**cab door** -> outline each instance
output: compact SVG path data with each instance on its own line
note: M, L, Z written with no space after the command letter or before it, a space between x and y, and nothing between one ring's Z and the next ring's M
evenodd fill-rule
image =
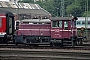
M63 21L63 28L62 32L63 38L70 38L71 30L71 26L70 21Z
M51 38L55 38L60 39L62 38L62 21L52 21L52 25L51 28L52 26L51 31Z

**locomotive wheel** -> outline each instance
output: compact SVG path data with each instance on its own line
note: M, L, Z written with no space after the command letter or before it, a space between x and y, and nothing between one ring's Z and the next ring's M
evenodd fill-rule
M53 47L63 47L63 44L57 43L51 43L50 46Z
M18 46L18 43L14 44L17 46Z
M81 39L79 42L79 45L82 45L83 44Z
M54 43L50 43L51 48L52 47L55 47L55 44Z
M4 41L4 43L8 43L7 39L4 39L3 43Z
M82 45L83 44L81 39L80 41L80 45Z
M1 39L3 38L0 38L0 42L1 44L3 40Z
M72 43L71 45L73 48L75 44L73 40L72 39Z
M77 45L82 45L82 43L83 45L82 40L78 40L77 43Z
M79 45L78 44L76 40L75 42L75 46Z

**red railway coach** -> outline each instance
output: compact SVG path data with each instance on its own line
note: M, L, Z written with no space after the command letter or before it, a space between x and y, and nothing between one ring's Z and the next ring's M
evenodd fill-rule
M77 33L76 22L77 18L75 17L53 17L50 19L40 19L42 20L38 19L31 19L27 20L29 19L24 20L23 19L19 25L19 28L15 37L15 42L16 44L20 43L29 44L34 44L39 45L37 44L41 44L45 45L43 44L48 44L52 46L57 46L55 45L60 46L69 45L73 46L77 44L78 38Z
M9 12L10 11L2 10L0 8L0 43L5 43L10 42L8 41L12 39L10 38L13 38L14 30L14 17L13 13Z

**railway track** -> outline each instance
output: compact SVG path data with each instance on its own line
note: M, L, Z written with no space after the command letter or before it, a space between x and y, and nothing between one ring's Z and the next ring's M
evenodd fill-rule
M81 46L69 47L71 46L63 47L57 47L43 46L34 46L36 45L32 46L26 45L21 44L16 46L15 44L7 44L9 45L5 44L1 44L0 47L0 59L3 60L90 60L90 45L86 44Z
M65 60L90 60L90 53L88 52L82 51L84 52L78 51L74 52L76 51L72 51L72 52L68 50L69 51L64 50L66 51L62 50L56 49L48 49L50 50L44 49L11 49L3 48L5 49L0 49L0 59L3 60L61 60L59 59L63 60L67 59Z
M90 50L90 44L84 44L86 45L72 47L70 46L58 47L52 47L48 45L45 46L41 45L40 46L34 45L25 45L21 44L16 46L15 44L7 44L9 45L5 44L0 44L0 48L17 48L30 49L64 49L77 50Z

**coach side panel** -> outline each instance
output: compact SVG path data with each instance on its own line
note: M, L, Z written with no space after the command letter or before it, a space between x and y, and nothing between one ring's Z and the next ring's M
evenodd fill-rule
M0 36L2 37L3 35L3 38L6 33L6 16L1 16L0 14Z

